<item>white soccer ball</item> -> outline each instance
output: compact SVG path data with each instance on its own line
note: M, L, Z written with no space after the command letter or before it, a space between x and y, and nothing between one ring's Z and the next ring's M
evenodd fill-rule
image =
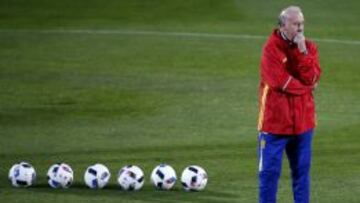
M169 165L163 164L161 164L156 167L153 170L151 174L151 181L154 186L159 189L168 190L169 190L175 185L177 178L175 170Z
M97 164L90 166L86 169L84 177L85 182L88 187L93 189L100 188L98 189L105 187L109 181L111 175L108 169L105 165L97 163Z
M9 179L14 187L28 187L34 184L36 179L36 172L33 166L30 164L26 162L19 162L21 163L14 164L9 171Z
M118 179L117 180L122 189L125 190L131 191L132 190L140 190L142 187L144 183L144 174L142 170L137 166L133 165L128 165L119 170L118 177Z
M70 187L73 182L74 175L73 171L69 165L65 163L59 163L52 165L49 169L47 174L48 184L53 188L66 188Z
M60 186L60 185L55 179L57 172L61 163L58 163L53 165L48 169L47 176L48 183L52 188L56 188Z
M204 190L205 186L206 187L208 179L208 176L205 170L199 166L193 165L192 165L185 168L182 173L181 180L183 187L186 191L199 191Z

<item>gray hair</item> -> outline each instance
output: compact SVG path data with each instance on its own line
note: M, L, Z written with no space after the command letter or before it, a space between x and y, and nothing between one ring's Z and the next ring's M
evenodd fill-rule
M300 7L296 6L290 6L282 10L278 18L278 25L281 27L285 25L285 21L286 22L290 15L291 14L295 13L299 13L299 14L303 15L303 14Z

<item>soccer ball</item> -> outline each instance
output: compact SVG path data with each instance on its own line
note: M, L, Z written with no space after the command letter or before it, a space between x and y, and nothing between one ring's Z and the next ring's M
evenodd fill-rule
M175 170L169 165L163 164L161 164L159 165L153 169L151 176L151 181L156 188L166 190L170 190L175 184L177 179Z
M90 188L96 189L97 188L101 188L105 187L109 180L111 175L108 169L105 165L97 163L97 164L90 166L86 169L85 173L84 178L86 185Z
M48 183L52 188L56 188L60 186L60 185L56 179L56 177L55 179L58 170L61 163L57 163L57 164L52 165L49 169L47 173L47 177Z
M144 174L142 170L137 166L133 165L128 165L119 170L118 177L118 179L117 180L122 189L125 190L131 191L132 190L140 190L144 183Z
M208 177L206 171L202 168L199 166L193 165L185 168L182 173L181 180L183 187L186 191L199 191L203 190L206 186L208 179Z
M9 179L14 187L28 187L34 184L34 183L36 179L36 173L34 167L30 164L26 162L19 162L21 163L14 164L9 171Z
M47 174L48 184L53 188L66 188L70 187L73 181L73 171L69 165L65 163L56 163L50 167Z

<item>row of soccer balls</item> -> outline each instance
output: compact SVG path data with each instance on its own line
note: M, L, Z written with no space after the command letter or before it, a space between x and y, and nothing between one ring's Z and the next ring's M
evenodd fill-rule
M181 181L183 188L187 191L200 191L204 189L207 183L208 177L206 172L201 166L191 165L184 169L181 176ZM74 174L72 169L67 163L57 163L50 167L47 173L48 184L53 188L66 188L70 187L74 179ZM144 173L138 166L132 165L127 165L119 170L117 178L117 181L123 190L140 190L144 183ZM36 173L34 167L30 164L26 162L21 162L12 166L9 172L9 179L14 187L28 187L34 184L36 179ZM151 174L151 182L156 188L164 190L170 190L175 185L177 178L175 170L170 165L164 164L160 164L154 168ZM88 167L85 172L84 177L84 181L89 188L98 189L105 187L109 182L111 175L107 167L102 164L98 163Z

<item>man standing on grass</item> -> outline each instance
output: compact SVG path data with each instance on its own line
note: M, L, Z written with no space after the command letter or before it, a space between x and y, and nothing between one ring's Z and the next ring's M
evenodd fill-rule
M311 149L313 130L315 126L315 107L313 95L314 90L320 77L321 70L319 64L317 48L315 44L304 37L304 18L301 9L295 6L291 6L284 9L279 16L279 27L273 31L263 49L260 72L259 103L259 120L258 124L259 136L259 203L275 203L279 177L281 173L282 157L284 151L286 152L291 170L292 184L294 203L308 203L310 198L310 181Z

